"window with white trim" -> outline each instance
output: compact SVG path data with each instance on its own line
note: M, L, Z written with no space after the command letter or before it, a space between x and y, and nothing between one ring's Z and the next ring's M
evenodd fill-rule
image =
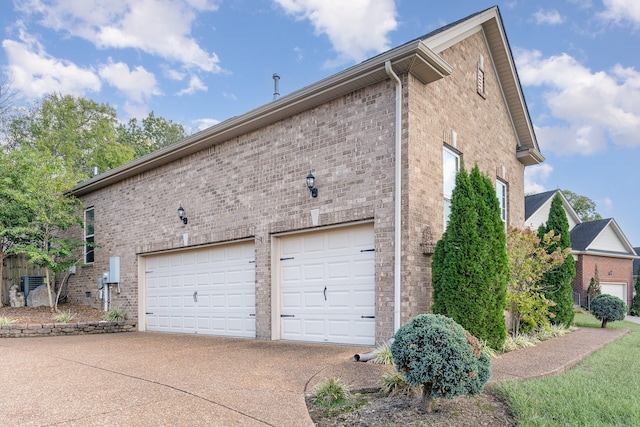
M84 262L88 264L94 263L94 235L95 231L94 226L94 208L92 207L84 210L84 239L85 243L84 250Z
M453 190L455 187L456 176L460 166L460 156L456 153L448 148L444 147L443 152L443 185L444 207L444 218L445 228L448 223L451 210L451 202Z
M504 223L506 228L507 224L507 184L497 178L496 183L496 195L498 199L499 203L500 212L500 216Z

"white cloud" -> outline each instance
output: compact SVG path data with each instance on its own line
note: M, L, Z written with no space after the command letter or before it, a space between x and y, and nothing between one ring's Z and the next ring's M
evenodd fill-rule
M640 139L636 138L640 131L640 73L632 68L627 68L617 65L612 70L593 72L568 54L563 54L544 58L540 52L520 50L516 52L516 60L522 84L526 86L535 86L543 89L547 112L538 121L537 135L542 148L561 154L577 152L584 154L591 154L602 150L609 142L617 145L626 146L640 145Z
M640 27L640 2L637 0L603 0L605 8L604 12L600 13L600 17L608 21L612 21L618 24L629 22L636 27Z
M139 49L149 54L179 63L188 68L194 68L209 72L220 72L219 60L216 54L205 51L190 35L196 16L196 12L213 11L217 9L217 4L203 0L185 0L181 1L163 0L111 0L107 2L100 0L23 0L18 2L17 7L25 13L41 16L40 23L46 27L88 40L99 48L128 48Z
M110 61L108 63L100 66L99 70L99 74L103 79L123 93L128 99L134 102L139 103L152 96L161 94L154 75L146 70L142 66L138 66L134 69L130 70L128 65L122 62L114 63Z
M546 191L544 184L547 180L553 171L553 167L546 163L536 165L525 168L525 177L524 175L525 183L525 194L537 194Z
M534 19L536 24L557 25L563 23L565 19L560 14L557 10L553 9L549 10L539 9L534 15Z
M196 76L192 76L189 81L188 87L179 91L176 95L181 96L187 94L193 94L197 91L207 91L208 87Z
M397 26L395 5L393 0L275 0L287 13L301 20L305 19L311 22L315 30L316 35L327 35L338 57L326 65L333 66L354 61L362 61L370 54L376 54L389 48L389 41L387 34L391 31L395 30Z
M44 49L34 38L21 29L20 34L20 41L6 39L2 42L9 64L7 68L14 88L27 98L40 98L44 95L55 92L83 97L88 92L99 92L101 88L101 82L94 69L80 67L72 62L52 57Z
M192 121L193 124L198 131L204 130L217 124L221 122L220 121L215 119L207 118L203 118L201 119L197 119Z
M186 73L178 71L178 70L171 69L167 69L164 73L165 77L166 77L172 80L181 81L186 77Z

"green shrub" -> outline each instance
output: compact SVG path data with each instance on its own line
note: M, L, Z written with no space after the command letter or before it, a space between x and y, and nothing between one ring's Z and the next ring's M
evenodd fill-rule
M70 311L64 312L65 311L54 314L52 318L57 322L60 323L70 323L76 316L75 314Z
M329 378L317 384L314 388L314 393L316 397L314 403L321 406L332 406L345 404L348 400L351 394L346 384L339 378Z
M9 318L4 316L0 316L0 325L7 325L15 323L15 320Z
M640 267L639 267L637 272L636 273L637 277L634 289L635 289L635 294L633 298L631 307L630 308L630 314L634 316L640 316Z
M406 380L403 374L394 369L386 372L381 376L382 389L385 394L392 396L403 396L416 395L420 394L420 387L411 386Z
M429 413L433 408L434 397L449 398L460 395L472 395L481 393L485 384L490 376L490 360L487 354L483 352L479 341L453 320L445 316L433 314L423 314L416 317L397 331L391 349L394 361L399 372L403 373L410 386L422 386L421 407Z
M127 314L125 310L120 308L121 309L112 309L105 313L103 317L104 321L121 321L126 320L127 316Z
M611 295L601 294L592 300L591 305L591 314L602 322L601 327L606 328L608 322L611 322L619 320L624 320L627 310L626 304L619 298Z
M391 345L389 342L385 342L385 343L381 345L374 350L375 356L371 361L371 362L376 364L393 365L393 357L391 353Z

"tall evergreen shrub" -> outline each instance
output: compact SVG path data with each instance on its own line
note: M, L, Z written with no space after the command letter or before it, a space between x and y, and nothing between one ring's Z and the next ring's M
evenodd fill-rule
M572 325L574 320L573 297L573 292L571 284L576 274L574 257L569 254L566 258L565 261L559 268L548 271L543 277L541 283L542 287L542 291L547 298L556 304L549 309L551 315L550 320L552 324L558 325L562 324L568 326ZM539 238L552 229L560 235L560 239L554 244L550 245L547 249L549 253L559 247L564 251L568 248L571 248L569 225L565 211L562 205L562 198L557 192L552 201L547 223L540 226L538 230Z
M463 166L456 177L456 186L453 192L449 223L441 240L437 243L432 264L433 301L432 312L452 318L475 336L487 342L492 348L502 349L506 336L506 326L504 313L509 275L506 249L504 225L500 217L499 206L493 185L489 179L480 172L476 165L469 176Z
M634 316L640 316L640 267L639 267L637 272L636 273L637 277L635 285L635 294L632 301L632 305L630 309L630 314Z

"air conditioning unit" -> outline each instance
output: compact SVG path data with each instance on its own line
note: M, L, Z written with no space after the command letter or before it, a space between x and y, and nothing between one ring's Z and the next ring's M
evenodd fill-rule
M45 284L45 276L21 276L21 289L24 294L25 302L29 292L35 289L40 286Z

